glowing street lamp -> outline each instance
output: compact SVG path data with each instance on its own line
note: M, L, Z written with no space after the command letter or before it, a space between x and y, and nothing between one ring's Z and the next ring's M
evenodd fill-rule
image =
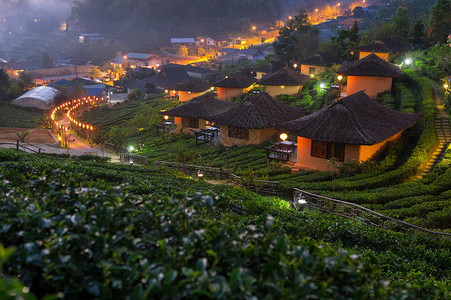
M337 77L338 81L340 81L344 78L343 77L342 75L338 75Z
M410 58L406 58L405 61L406 66L407 65L411 65L412 63L412 59Z
M320 88L323 89L327 86L326 85L323 81L321 84L320 82Z
M256 26L252 26L252 30L256 30Z
M197 174L199 181L203 181L204 174L203 174L201 170L198 170Z
M167 121L169 117L168 115L165 115L163 118Z
M294 62L293 66L295 69L299 66L295 63Z
M129 150L131 154L134 150L134 147L132 146L131 147L130 145Z
M280 138L281 138L284 143L287 138L288 137L286 133L282 133L280 136Z
M446 82L443 86L445 90L448 90L449 86Z

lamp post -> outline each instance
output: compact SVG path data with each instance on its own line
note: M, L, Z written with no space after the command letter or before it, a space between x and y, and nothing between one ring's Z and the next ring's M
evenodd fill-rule
M286 133L282 133L280 136L280 140L281 138L284 143L285 141L288 137Z

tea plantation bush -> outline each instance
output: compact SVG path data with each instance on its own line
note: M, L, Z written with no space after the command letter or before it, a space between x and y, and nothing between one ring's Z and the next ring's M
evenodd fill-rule
M334 298L342 299L424 297L444 298L450 296L449 267L451 263L451 242L434 240L415 235L395 233L313 213L292 211L282 200L261 197L238 189L174 177L152 168L136 168L38 156L32 156L0 151L0 220L0 243L17 249L4 266L4 272L10 276L20 276L20 281L39 297L52 293L63 293L66 298L118 298L122 299L159 298L296 298Z

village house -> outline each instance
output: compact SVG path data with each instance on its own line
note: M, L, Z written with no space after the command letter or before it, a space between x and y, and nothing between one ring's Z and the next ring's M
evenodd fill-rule
M146 82L147 81L165 89L180 82L193 79L186 71L185 66L176 64L170 64L159 67L159 73L151 78L146 78Z
M190 130L198 130L207 129L208 125L206 119L210 117L227 111L238 105L238 103L225 102L218 100L211 94L203 94L205 95L199 96L172 109L163 112L161 113L167 116L174 117L174 122L179 130L183 127L185 132L190 133Z
M261 67L249 68L250 72L253 72L253 77L254 77L258 80L263 78L265 76L276 72L282 69L286 66L286 63L282 61L278 60L276 61L272 61L264 65L260 66Z
M218 100L226 101L230 100L234 97L240 96L251 90L254 83L253 79L247 77L238 71L237 73L227 76L223 79L215 82L213 86L217 88L218 96Z
M167 91L170 95L170 96L178 94L180 102L185 102L202 95L210 91L211 91L211 85L203 80L195 78L181 82L175 85L167 87Z
M337 57L326 52L321 52L312 56L311 56L304 59L299 62L301 69L301 74L308 75L312 77L317 75L323 72L328 68L336 64L341 64L341 59Z
M360 24L362 21L362 19L358 18L348 18L338 23L339 25L340 26L345 29L352 29L352 28L356 21L360 26Z
M242 103L226 112L206 118L211 121L220 126L220 142L225 146L259 144L264 142L277 134L279 132L272 127L276 123L284 122L295 119L305 112L305 109L292 107L281 103L276 100L267 93L263 93L254 96Z
M46 84L62 79L71 79L81 77L86 77L90 69L91 69L92 65L81 65L79 66L69 66L53 68L41 69L32 70L27 72L32 78L35 85L41 85Z
M244 58L250 60L262 60L264 59L266 55L264 55L262 51L260 49L252 48L247 48L249 49L244 49L239 51L238 54L239 58Z
M363 58L352 62L344 62L337 71L337 73L343 76L347 76L347 83L346 94L351 95L361 90L366 89L366 94L373 99L375 99L379 93L391 90L392 82L393 78L400 76L403 74L399 67L391 63L384 60L373 53Z
M141 79L135 79L122 85L126 90L127 88L127 94L131 93L134 90L139 89L143 91L144 93L148 95L153 94L159 94L164 92L164 89L153 84L145 80Z
M274 73L268 75L256 82L264 87L264 91L275 97L282 94L293 95L298 94L302 91L302 87L307 83L310 77L292 69L288 67L284 67L284 68Z
M284 131L289 134L297 136L297 157L296 168L310 169L324 171L330 171L332 166L330 159L334 157L337 161L336 166L340 166L343 162L350 161L363 162L378 155L397 140L405 129L410 128L423 118L423 114L411 114L392 110L372 100L362 90L353 95L337 100L326 108L296 120L277 125L276 128Z

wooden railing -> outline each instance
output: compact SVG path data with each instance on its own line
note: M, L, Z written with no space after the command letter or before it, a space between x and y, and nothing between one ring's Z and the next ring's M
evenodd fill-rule
M260 194L265 195L280 196L280 183L276 181L262 180L251 179L245 178L240 177L234 174L230 174L230 184L235 186L242 187L248 190Z
M451 238L451 234L433 231L414 225L386 216L356 204L343 201L318 195L294 188L293 191L293 199L292 206L296 209L301 209L305 206L336 215L347 218L369 225L395 231L410 232L418 232L428 234L438 238Z
M165 167L174 170L179 170L186 174L195 175L199 174L199 170L202 173L204 178L226 179L230 185L241 187L245 189L259 194L266 195L276 196L280 195L280 183L275 181L260 180L254 179L243 178L237 175L229 173L225 170L218 168L203 166L198 166L179 163L162 161L154 161L154 165L157 167Z

